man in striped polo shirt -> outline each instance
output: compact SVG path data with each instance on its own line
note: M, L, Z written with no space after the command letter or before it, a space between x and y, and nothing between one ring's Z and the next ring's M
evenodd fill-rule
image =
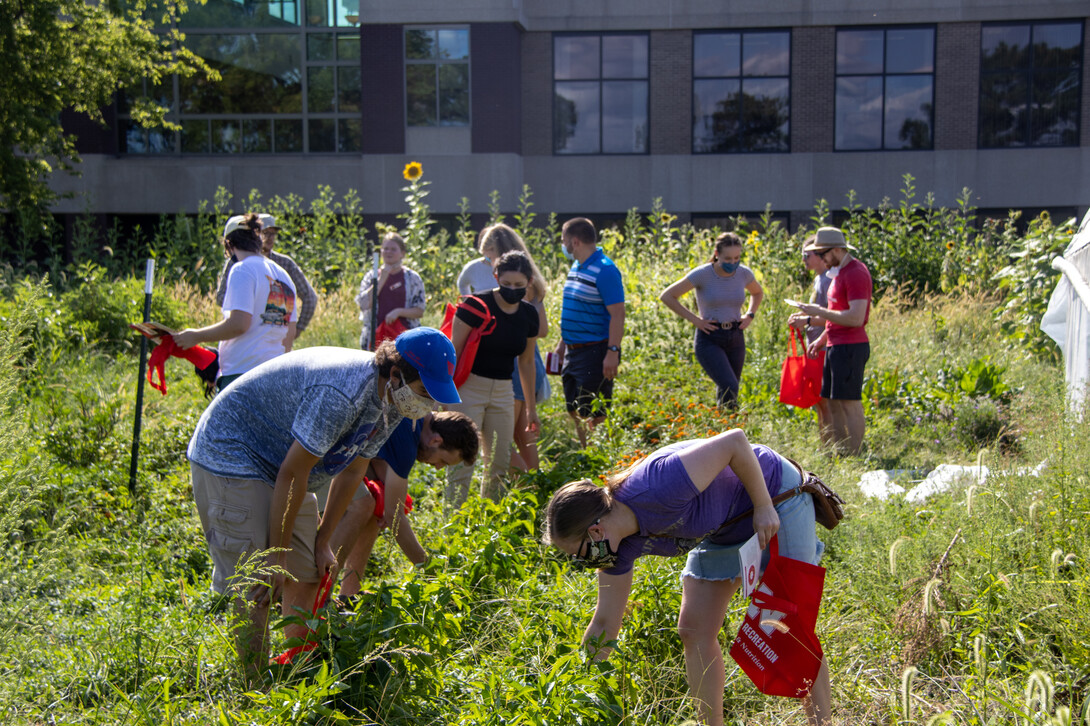
M620 346L624 331L625 309L622 275L612 261L598 248L596 229L587 218L573 218L563 225L561 238L564 255L573 261L564 287L561 323L561 340L555 352L563 359L562 377L567 409L574 421L581 446L586 447L587 432L605 419L620 359Z

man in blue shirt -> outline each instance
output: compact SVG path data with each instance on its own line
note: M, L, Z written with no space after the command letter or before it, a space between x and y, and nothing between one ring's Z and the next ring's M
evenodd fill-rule
M611 260L597 246L598 238L593 224L587 218L572 218L563 225L561 238L564 255L573 261L564 286L561 322L561 339L555 353L563 359L562 377L567 409L575 424L581 447L585 447L588 430L604 421L620 359L620 346L624 332L625 310L624 290L621 273Z
M388 485L390 491L406 491L409 474L417 462L428 464L439 470L462 461L471 466L475 461L480 447L480 435L477 427L471 418L460 412L449 411L429 414L417 422L404 418L371 461L366 477L384 488ZM360 590L360 579L366 568L370 553L380 528L379 519L374 516L375 500L367 486L359 486L354 498L334 532L330 546L337 556L339 568L345 570L339 594L343 597L355 595ZM401 507L391 527L398 545L413 564L421 564L427 560L427 553L416 538L404 511ZM324 498L318 491L319 504Z

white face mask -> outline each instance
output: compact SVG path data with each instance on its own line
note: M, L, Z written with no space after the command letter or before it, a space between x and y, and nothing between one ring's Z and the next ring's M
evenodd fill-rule
M414 392L408 385L403 383L400 387L392 390L392 383L388 380L387 389L390 398L401 415L406 418L410 419L414 422L426 416L432 412L432 401L424 399Z

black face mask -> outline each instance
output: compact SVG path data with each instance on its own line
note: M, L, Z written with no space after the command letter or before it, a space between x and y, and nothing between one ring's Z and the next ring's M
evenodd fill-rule
M504 301L508 303L516 303L522 300L526 294L526 288L509 288L501 285L499 289L500 294Z
M582 551L572 556L572 563L578 567L588 569L611 569L617 564L618 553L612 548L608 539L604 539L598 542L588 540L585 555Z

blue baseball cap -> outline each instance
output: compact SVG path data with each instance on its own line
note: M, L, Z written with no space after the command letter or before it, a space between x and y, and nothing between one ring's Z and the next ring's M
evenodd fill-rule
M456 355L452 342L439 330L428 327L418 327L403 333L396 338L395 345L398 353L416 369L429 395L437 402L443 404L453 404L462 402L452 378L455 369Z

